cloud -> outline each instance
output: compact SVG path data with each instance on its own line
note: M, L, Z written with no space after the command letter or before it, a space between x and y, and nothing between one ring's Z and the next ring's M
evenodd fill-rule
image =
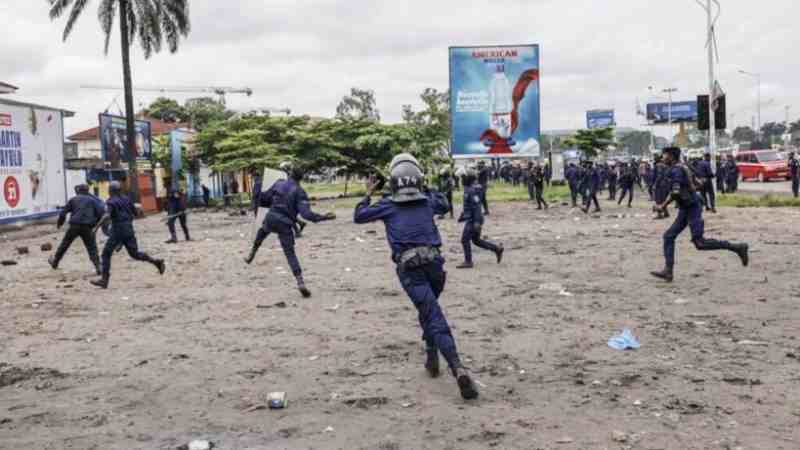
M507 0L378 2L363 0L195 0L191 2L192 33L175 56L164 52L145 62L137 45L133 50L133 82L139 86L247 86L255 90L253 97L228 96L231 108L282 107L317 116L332 116L339 100L354 86L375 90L384 121L399 121L402 104L419 105L418 94L427 87L446 90L448 81L447 47L462 45L539 43L542 51L542 124L544 129L583 127L586 109L614 108L620 126L641 126L641 119L635 115L635 103L652 101L647 86L679 88L676 98L689 99L708 88L703 11L692 2L618 1L569 0ZM67 43L60 42L64 21L50 22L45 1L5 0L0 1L0 16L5 18L0 34L1 79L21 87L18 98L76 110L79 114L67 123L68 132L95 125L97 113L110 105L119 92L78 89L81 84L122 84L118 37L115 33L108 57L102 54L102 38L96 16L97 0L92 0ZM795 80L800 64L795 57L794 18L800 14L800 4L790 0L772 0L768 8L781 14L761 14L747 2L724 2L718 29L720 50L719 78L726 91L733 124L749 123L755 109L756 88L752 80L738 74L739 69L762 72L764 100L776 99L762 111L763 121L783 119L784 105L800 104L800 91ZM136 92L136 102L147 103L160 94ZM179 101L193 96L176 94ZM800 105L792 111L800 116Z

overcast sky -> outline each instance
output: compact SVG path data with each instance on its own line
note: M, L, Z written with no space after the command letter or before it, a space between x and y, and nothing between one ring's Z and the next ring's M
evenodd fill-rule
M418 95L425 87L448 89L448 46L539 43L542 51L542 125L544 129L583 127L586 109L614 108L620 126L640 127L643 119L635 115L636 98L644 103L650 100L647 86L679 88L676 99L692 99L709 85L705 44L705 14L694 0L496 0L492 1L416 0L390 2L358 0L190 0L192 32L175 56L166 52L145 61L137 45L134 50L133 77L135 86L246 86L256 91L252 97L229 95L227 104L234 109L261 107L289 107L296 113L332 117L339 99L353 86L374 89L384 122L398 122L403 104L417 104ZM67 132L97 125L97 115L113 101L116 92L78 89L81 84L122 84L118 33L107 57L103 56L102 39L96 12L100 0L91 0L68 43L60 41L65 20L49 22L47 0L0 0L0 43L0 80L19 86L18 99L76 110L76 117L67 121ZM763 122L785 119L785 105L793 105L792 120L800 116L798 37L799 2L795 0L720 0L723 8L718 27L720 54L719 78L728 96L728 107L734 124L749 124L757 106L755 81L737 73L741 69L762 73ZM137 104L151 101L159 94L135 93ZM176 94L181 101L192 95Z

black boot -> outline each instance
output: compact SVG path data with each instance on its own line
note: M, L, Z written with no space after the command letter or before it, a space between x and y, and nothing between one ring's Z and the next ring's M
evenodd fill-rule
M435 348L427 348L426 351L427 359L426 357L425 368L431 378L437 378L440 374L440 370L438 349L434 347Z
M743 244L735 244L731 246L731 250L735 252L740 258L743 266L747 267L749 264L749 245L745 243Z
M174 244L178 242L177 239L178 238L174 235L172 235L171 238L164 242L166 244Z
M298 290L299 290L301 294L304 298L308 298L312 296L310 291L306 286L302 275L297 275L296 277Z
M472 400L478 398L479 394L476 386L468 372L464 367L458 367L453 370L453 374L457 381L462 398L466 400Z
M466 261L455 267L458 269L472 269L474 266L472 262L470 261Z
M103 289L107 289L108 288L109 280L109 274L102 274L100 279L90 281L91 284L95 286L99 287Z
M257 241L253 243L250 253L247 257L244 258L244 260L248 265L252 263L261 244L261 243Z
M161 259L154 259L150 261L157 269L160 275L163 275L165 271L166 267L165 265L165 261Z
M502 261L504 252L504 248L502 244L501 243L498 247L498 249L496 252L497 263L500 264Z
M96 270L96 274L99 276L103 275L102 274L101 265L99 261L93 261L93 264Z
M655 277L663 280L669 283L673 282L673 270L671 267L667 267L663 270L658 272L651 272L651 275Z
M58 268L58 262L56 261L54 256L51 256L48 258L48 262L50 266L51 266L53 270L57 270Z

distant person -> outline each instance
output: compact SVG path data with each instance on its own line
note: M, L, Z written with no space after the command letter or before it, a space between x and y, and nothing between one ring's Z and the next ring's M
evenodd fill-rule
M170 235L170 239L164 242L167 244L173 244L178 242L175 224L176 220L179 220L186 241L191 241L190 234L188 228L186 215L187 211L186 198L183 192L179 189L170 188L168 192L167 207L167 213L168 215L167 224Z
M481 192L482 196L481 200L485 215L490 215L487 196L488 196L489 184L490 170L486 166L484 161L479 161L478 166L477 182L481 187ZM464 185L466 190L466 183L465 185Z
M202 184L201 187L203 194L203 199L205 207L209 207L210 203L210 189L204 184Z
M716 174L716 178L717 192L722 194L726 193L726 188L725 184L727 177L725 163L720 155L717 155L716 162L717 171Z
M794 152L791 152L789 155L788 165L792 184L792 192L794 197L797 198L800 185L800 164L797 159Z
M716 210L715 206L716 202L714 187L714 181L715 175L711 163L711 157L710 153L705 153L703 160L697 164L696 174L701 180L703 184L702 191L706 207L706 211L710 211L716 214Z
M726 191L730 193L736 193L738 189L738 183L740 172L737 164L733 156L734 155L728 155L727 159L725 173L726 171Z
M68 201L66 206L60 212L57 224L58 230L64 225L67 215L70 215L69 227L55 254L48 261L54 270L58 268L59 263L75 239L81 237L91 262L94 266L97 274L101 275L101 267L94 229L105 214L105 207L102 201L89 194L89 186L82 184L75 187L76 195Z
M546 162L543 170L544 180L547 186L550 187L551 183L552 175L552 169L549 162Z

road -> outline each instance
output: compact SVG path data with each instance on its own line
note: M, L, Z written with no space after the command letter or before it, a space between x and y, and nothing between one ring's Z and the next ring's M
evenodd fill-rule
M739 187L741 191L760 193L773 193L791 195L791 181L773 181L762 183L755 181L747 181L740 183Z

